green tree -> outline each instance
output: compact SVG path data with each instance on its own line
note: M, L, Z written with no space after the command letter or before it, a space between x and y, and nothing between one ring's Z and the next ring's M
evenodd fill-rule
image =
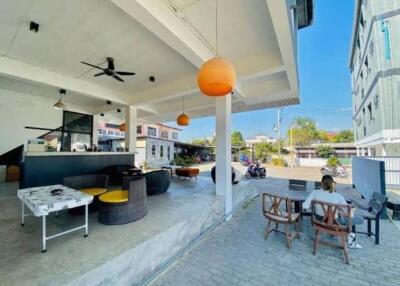
M231 135L231 142L232 146L244 146L245 144L245 142L241 133L242 132L237 131L233 131Z
M318 140L320 135L315 122L313 119L306 117L298 117L293 120L292 125L291 123L292 128L288 130L289 144L291 136L293 139L293 146L307 146L316 140Z
M350 130L343 130L339 132L338 135L335 136L334 141L337 143L349 143L354 142L354 135L352 131Z
M330 141L328 135L328 133L324 130L319 130L319 140L323 143L328 142Z
M273 153L276 153L277 151L273 144L265 142L260 143L256 144L255 143L254 148L255 154L257 159L259 159L264 162L268 159L266 158Z
M316 152L319 157L324 158L329 158L334 154L334 150L331 146L321 145L316 147Z

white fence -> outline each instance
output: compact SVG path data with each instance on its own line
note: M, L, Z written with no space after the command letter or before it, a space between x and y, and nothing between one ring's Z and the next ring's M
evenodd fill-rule
M385 177L386 185L390 188L400 188L400 157L367 157L370 159L381 161L385 161Z
M298 166L317 167L322 167L326 165L327 161L327 159L319 158L295 158L295 165Z

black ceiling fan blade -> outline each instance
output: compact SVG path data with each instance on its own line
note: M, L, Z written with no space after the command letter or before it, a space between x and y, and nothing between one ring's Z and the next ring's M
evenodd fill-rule
M86 62L81 61L81 63L92 67L95 68L102 70L104 69L100 67Z
M131 72L118 71L114 72L119 75L125 75L132 76L136 74L137 73Z
M95 74L94 77L96 77L106 74L103 72L102 72Z
M119 81L124 82L124 80L117 75L115 74L111 76L113 77L113 78Z

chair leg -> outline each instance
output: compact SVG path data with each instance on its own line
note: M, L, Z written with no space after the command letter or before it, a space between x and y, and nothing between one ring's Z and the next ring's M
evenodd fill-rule
M344 253L345 261L346 264L350 264L349 257L348 249L347 244L347 237L345 236L341 236L341 240Z
M264 237L265 241L267 239L270 232L270 230L271 220L268 220L267 226L265 232Z
M319 231L317 230L316 229L315 236L313 250L312 254L315 255L316 255L317 248L319 243L320 235Z
M375 244L378 245L379 243L380 222L380 218L377 218L375 221Z
M289 225L287 224L285 224L285 231L286 235L287 243L288 248L290 249L292 248L291 237L289 231Z
M371 231L371 220L369 219L367 219L368 234L368 236L371 236L372 232Z
M299 221L300 221L299 219L296 223L296 220L293 224L296 232L296 238L300 238L300 225Z

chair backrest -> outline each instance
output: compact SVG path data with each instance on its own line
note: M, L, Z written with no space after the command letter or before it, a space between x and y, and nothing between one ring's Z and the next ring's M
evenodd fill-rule
M149 194L165 192L169 188L171 180L170 173L168 170L154 170L156 171L152 171L145 174L146 179L147 191L148 189Z
M131 177L129 183L128 203L130 204L143 203L147 203L146 179L143 175L142 177Z
M312 203L312 222L314 226L320 229L333 235L343 233L351 233L351 206L349 205L335 204L321 201L313 200ZM323 210L323 216L316 213L316 206Z
M83 175L67 177L63 178L63 184L68 187L76 189L92 188L96 187L101 188L107 188L108 182L108 175L100 174L86 174L88 175Z
M388 198L384 195L380 193L376 192L374 192L368 204L369 210L371 212L378 216L381 214L387 202Z
M292 222L292 200L276 195L268 194L263 192L262 201L262 207L263 215L267 218L273 221L282 223L285 222L289 223Z
M322 189L322 183L319 181L315 181L314 184L315 189L317 190Z
M307 191L306 190L307 181L303 180L289 179L289 190L303 191Z

